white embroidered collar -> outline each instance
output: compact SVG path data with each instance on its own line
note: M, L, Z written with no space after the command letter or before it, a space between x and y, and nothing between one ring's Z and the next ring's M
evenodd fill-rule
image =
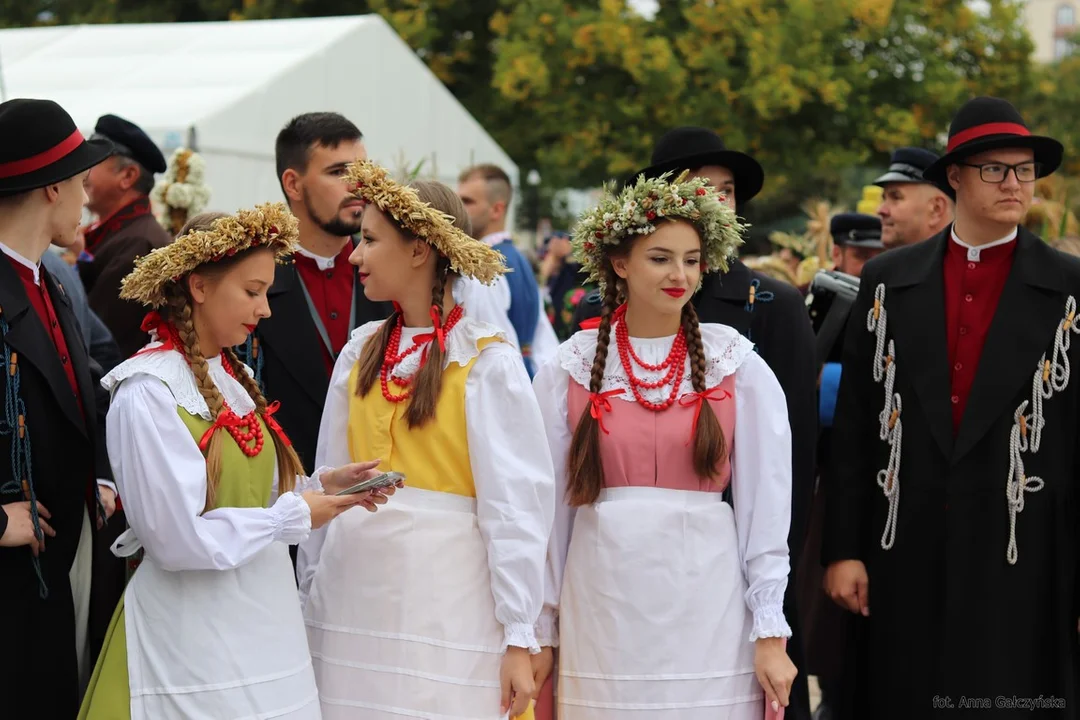
M446 336L446 352L444 362L444 368L454 363L464 366L480 354L479 344L483 340L493 337L506 342L505 333L493 325L469 317L465 314ZM351 365L358 361L364 345L368 339L378 331L384 321L372 321L353 331L349 341L341 352L338 362L345 362ZM394 376L404 379L411 377L419 370L422 350L411 354L392 370ZM432 332L432 328L402 328L402 347L406 347L411 338L417 335Z
M124 381L136 375L143 374L158 378L168 386L178 405L188 412L207 421L211 420L210 410L198 387L195 377L182 354L174 350L139 353L113 369L101 382L102 386L111 393ZM224 370L220 356L207 360L210 376L226 401L236 414L243 416L255 410L255 404L242 385ZM160 342L149 343L148 348L160 347ZM251 369L244 366L248 373L252 375Z
M706 359L706 387L712 388L734 373L753 350L753 344L730 326L702 322L700 328ZM591 380L592 366L596 351L598 330L581 330L559 347L557 355L561 367L566 370L574 381L587 389ZM635 401L615 345L613 329L600 392L623 388L624 393L615 398L629 402ZM651 364L663 363L670 351L675 336L663 338L629 338L635 353L645 362ZM663 402L671 391L669 386L642 390L642 396L651 402ZM687 357L684 375L677 397L681 397L694 392L690 370L690 358ZM643 380L656 381L664 375L665 371L650 372L635 366L635 375Z

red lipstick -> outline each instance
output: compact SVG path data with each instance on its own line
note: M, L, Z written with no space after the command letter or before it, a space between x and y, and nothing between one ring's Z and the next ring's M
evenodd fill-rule
M674 298L681 298L685 294L686 290L683 288L664 288L663 291L669 295Z
M257 326L253 324L244 324L244 327L248 330L249 334L255 332Z

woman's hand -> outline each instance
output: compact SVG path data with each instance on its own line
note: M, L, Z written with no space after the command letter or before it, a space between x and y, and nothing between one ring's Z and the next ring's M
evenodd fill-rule
M758 639L755 644L755 670L757 678L766 693L766 698L775 711L788 706L791 688L798 671L786 653L783 638L770 637Z
M311 529L318 529L345 511L360 504L373 513L376 509L375 505L387 503L386 495L371 491L342 496L332 495L327 495L323 492L311 490L303 493L302 497L308 504L311 514Z
M321 474L319 479L326 493L333 495L354 485L382 474L377 468L382 460L377 459L369 461L349 464Z
M553 648L549 647L542 647L540 653L530 656L531 665L534 679L535 686L533 696L534 701L539 699L539 694L544 684L551 674L554 664L554 655Z
M506 714L509 710L509 718L515 718L527 712L535 691L532 665L528 649L512 646L507 648L501 667L501 678L502 696L500 712Z

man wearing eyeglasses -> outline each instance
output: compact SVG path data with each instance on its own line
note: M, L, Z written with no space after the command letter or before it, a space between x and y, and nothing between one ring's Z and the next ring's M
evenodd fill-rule
M1077 584L1080 457L1077 452L1080 380L1071 378L1071 369L1080 367L1076 298L1080 296L1080 265L1019 226L1033 200L1034 182L1060 167L1064 148L1054 139L1032 135L1018 111L1005 100L983 97L966 102L951 123L947 153L925 171L926 179L956 191L955 222L931 240L885 253L865 265L860 291L848 325L834 431L834 469L829 481L823 554L826 592L840 605L863 616L860 656L849 659L858 670L858 716L885 720L933 717L945 710L993 709L986 717L1073 718L1080 699Z

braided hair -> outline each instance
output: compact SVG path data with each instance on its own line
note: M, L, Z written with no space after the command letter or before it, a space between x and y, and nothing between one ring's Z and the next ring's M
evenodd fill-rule
M567 501L573 506L587 505L596 501L604 484L604 472L600 451L600 421L593 416L591 404L587 404L579 418L573 434L567 461L568 482ZM717 479L719 466L727 456L726 442L718 418L707 399L701 398L702 405L693 440L693 464L695 472L702 478ZM626 300L627 293L622 280L617 277L609 261L604 268L604 289L596 350L592 366L588 391L591 395L600 394L610 345L612 319L616 308ZM683 306L681 324L686 338L693 390L698 394L706 392L706 358L697 314L691 301ZM627 252L628 248L624 245L616 251Z
M210 375L209 366L202 352L193 317L193 308L185 283L175 283L167 289L166 317L176 331L182 352L194 375L197 386L209 409L213 424L226 407L224 397ZM290 492L295 486L297 476L304 474L304 468L294 449L284 436L272 437L276 458L279 493ZM251 377L233 349L227 347L223 352L223 362L228 362L233 375L244 388L256 406L256 413L269 430L271 423L266 423L267 401L255 379ZM223 428L215 427L206 450L207 484L205 511L214 508L221 473ZM221 275L253 253L263 251L258 248L253 248L196 268L191 273ZM209 229L215 221L228 215L218 212L204 212L190 218L177 237L195 231Z
M574 430L568 457L568 477L567 500L573 506L590 504L596 501L604 484L604 473L600 453L600 433L599 420L593 417L591 406L586 405ZM620 282L609 263L605 269L604 293L602 303L596 350L591 370L589 392L593 394L600 393L610 344L612 317L617 306L620 293L618 286Z
M413 391L405 410L405 418L410 428L420 427L434 418L442 383L444 359L442 350L437 342L432 342L428 348L426 360L413 379ZM400 316L400 310L396 310L366 342L360 354L356 394L361 397L366 396L378 382L383 362L391 336ZM472 229L470 220L462 202L455 192L440 182L418 180L409 184L416 191L419 199L454 219L454 225L467 234L471 234ZM456 275L451 271L448 259L436 252L435 276L432 285L431 304L440 318L444 318L444 302L447 285ZM404 240L421 242L391 217L387 215L387 220L396 225Z

